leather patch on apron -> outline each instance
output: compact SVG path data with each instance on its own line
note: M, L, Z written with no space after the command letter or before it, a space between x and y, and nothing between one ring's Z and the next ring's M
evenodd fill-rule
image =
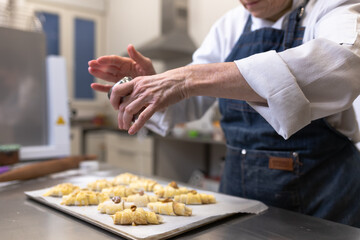
M289 171L293 171L294 169L293 159L292 158L288 158L274 157L270 156L269 159L269 168L271 169L282 170Z

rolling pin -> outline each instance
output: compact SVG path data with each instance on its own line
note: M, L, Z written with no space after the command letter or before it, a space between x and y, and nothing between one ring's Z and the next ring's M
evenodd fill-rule
M71 169L78 168L81 161L94 160L98 157L91 155L87 156L76 156L50 160L30 164L22 167L16 168L7 172L0 174L0 182L10 181L15 180L26 180L35 178Z

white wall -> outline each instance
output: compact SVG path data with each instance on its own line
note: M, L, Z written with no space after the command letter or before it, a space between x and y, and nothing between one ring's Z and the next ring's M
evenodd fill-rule
M241 2L238 0L211 0L213 1L207 0L189 0L189 20L190 24L189 29L190 34L197 46L199 46L202 42L209 30L213 23L218 19L224 14L231 9L238 6Z
M131 43L137 47L159 36L161 29L160 25L161 17L161 0L134 0L130 1L122 0L108 0L108 7L106 25L107 38L106 47L106 54L121 54L125 52L128 44ZM198 47L203 40L213 23L222 15L227 11L239 4L239 0L219 0L215 1L203 0L189 0L189 32L195 43Z
M121 54L126 53L126 48L128 44L132 43L135 47L143 44L159 35L161 29L160 26L160 1L158 0L114 0L108 0L108 7L106 16L106 54Z

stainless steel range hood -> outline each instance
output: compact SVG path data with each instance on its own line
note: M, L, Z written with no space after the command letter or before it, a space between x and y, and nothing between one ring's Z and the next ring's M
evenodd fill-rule
M185 65L191 62L192 53L197 49L188 32L188 0L162 0L161 7L161 36L145 44L138 49L142 54L154 60L163 61L165 65L166 70L169 69Z

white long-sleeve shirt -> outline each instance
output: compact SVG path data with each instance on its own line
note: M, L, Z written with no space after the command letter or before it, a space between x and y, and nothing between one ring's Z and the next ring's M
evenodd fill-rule
M252 107L265 118L278 134L286 139L315 119L324 118L333 128L342 133L355 142L360 140L358 126L352 104L360 92L360 0L310 0L305 9L305 14L301 24L306 27L303 41L303 45L278 53L274 51L270 51L254 55L244 59L234 61L243 76L250 86L261 96L268 101L266 106L248 102ZM214 24L201 46L194 54L192 64L198 64L224 62L243 31L249 12L241 5L226 14ZM156 113L145 126L163 136L177 123L199 119L216 99L211 97L194 97L171 106L164 113ZM253 17L252 31L266 26L282 30L286 25L289 12L275 22L270 22L266 20ZM302 0L294 0L292 10L301 4Z

